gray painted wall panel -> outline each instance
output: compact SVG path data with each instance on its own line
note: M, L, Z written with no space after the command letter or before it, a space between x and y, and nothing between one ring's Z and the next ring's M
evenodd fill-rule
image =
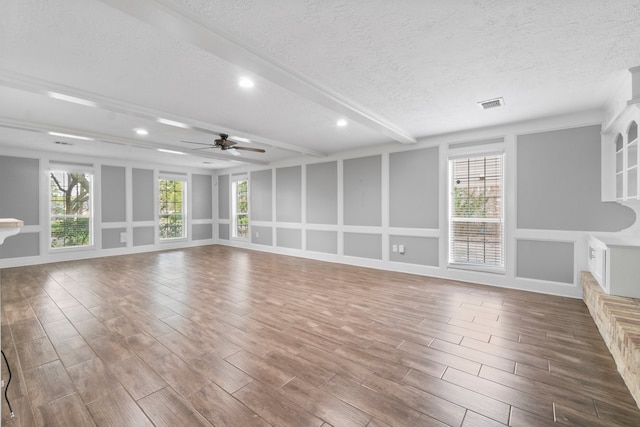
M255 226L250 227L251 231L251 242L254 244L266 245L271 246L273 245L273 234L272 227Z
M133 227L133 246L153 245L155 242L155 227L151 226L145 227Z
M132 206L133 216L133 221L152 221L155 219L154 196L153 170L141 169L134 168L132 171L132 188L133 202Z
M344 225L381 226L381 155L345 160L344 164Z
M192 219L212 219L213 215L212 198L213 200L212 177L208 175L192 174Z
M333 254L337 254L338 240L337 232L333 231L315 230L307 230L306 235L306 249L310 251L320 252Z
M228 224L219 224L218 231L218 238L224 240L229 240L230 238L230 225Z
M122 222L126 221L126 182L125 167L102 165L101 171L102 222Z
M517 277L552 281L564 283L574 283L574 244L571 242L560 242L525 240L517 240L517 266L516 273Z
M301 249L302 245L302 238L301 229L276 228L276 234L277 238L276 241L278 247L282 247L296 249Z
M249 189L250 195L250 204L249 208L251 213L250 219L254 221L272 221L272 173L271 168L267 170L251 172L250 177Z
M378 234L356 233L344 233L344 255L366 258L378 259L382 259L382 236Z
M2 245L0 245L0 259L16 258L21 257L37 256L40 254L39 245L40 233L27 233L21 232L18 234L13 236L7 237Z
M301 166L292 166L294 167L276 168L276 220L280 222L300 223L301 221L302 171Z
M126 243L120 243L120 233L126 232L126 228L117 228L113 229L102 229L102 249L108 249L126 247Z
M431 266L439 266L439 239L437 238L410 236L392 236L390 238L390 245L404 245L405 249L405 254L390 251L390 261Z
M213 224L192 224L192 240L205 240L213 238Z
M437 147L390 154L390 207L390 226L394 227L415 228L428 228L437 229L439 224L439 152Z
M25 225L39 225L39 179L40 175L39 168L39 160L4 156L0 156L0 218L15 218L23 220Z
M307 193L306 208L307 222L314 224L328 224L337 225L338 211L337 205L338 197L337 161L329 162L308 165L306 170L307 172Z
M636 216L632 210L612 202L601 202L600 186L601 172L601 147L600 124L570 129L517 136L517 228L589 231L617 231L632 225Z
M218 219L230 219L230 208L229 204L230 196L230 188L229 175L219 175L218 178Z

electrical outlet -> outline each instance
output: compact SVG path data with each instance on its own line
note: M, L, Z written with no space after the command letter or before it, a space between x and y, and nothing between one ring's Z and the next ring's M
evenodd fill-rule
M127 241L127 233L125 232L121 232L120 235L120 243L126 243Z
M259 239L259 232L256 231L255 235L257 239L258 237Z
M398 251L400 254L404 254L405 252L405 246L401 244L402 245L398 245Z
M392 252L396 252L398 251L398 247L395 243L393 246L392 244Z

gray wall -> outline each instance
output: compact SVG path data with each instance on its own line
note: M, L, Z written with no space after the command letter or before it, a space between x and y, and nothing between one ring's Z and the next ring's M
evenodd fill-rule
M205 240L213 238L213 224L192 224L192 240Z
M438 147L395 153L390 154L389 167L390 183L389 198L390 226L408 228L439 228L439 151Z
M307 178L306 182L307 188L306 210L307 222L315 224L337 224L338 214L338 194L337 161L314 164L307 165Z
M573 242L536 241L531 240L517 240L517 267L516 274L518 277L543 280L566 283L574 283L574 246Z
M390 235L390 245L404 245L406 253L402 254L398 252L390 252L390 261L399 262L431 266L439 266L439 238L434 238L411 236L400 236Z
M208 175L192 174L192 219L212 219L213 215L212 198L213 198L212 177Z
M230 208L229 204L230 196L230 188L229 175L219 175L218 178L218 215L219 219L230 219Z
M124 167L120 167L103 165L101 169L101 197L103 201L102 206L102 223L113 222L126 222L126 171Z
M40 175L39 166L39 160L4 156L0 156L0 218L16 218L22 220L25 225L39 225L39 219L40 205L39 200L39 179Z
M382 236L378 234L358 233L344 233L344 255L366 258L377 259L382 259Z
M19 234L13 236L7 237L2 245L0 245L0 259L18 258L21 257L37 256L40 254L39 245L39 241L40 233L26 233L21 231Z
M302 177L302 170L301 166L292 166L294 167L276 168L276 220L282 222L301 223L301 209L302 185L301 181Z
M338 248L338 236L336 231L314 230L307 230L306 235L306 249L310 251L328 253L333 254L337 254Z
M300 229L278 228L277 227L276 232L277 240L276 238L277 246L280 247L290 248L297 249L301 249L302 246L301 239L302 234Z
M144 227L133 227L133 246L137 246L152 245L155 243L155 227L151 226Z
M615 203L601 202L600 190L601 186L601 138L600 133L601 127L597 125L517 136L517 227L527 229L569 230L584 231L617 231L632 225L636 217L632 210Z
M117 228L113 229L102 229L102 249L108 249L125 247L127 243L120 243L120 234L126 232L126 228Z
M273 233L271 227L257 226L250 227L251 231L251 243L272 246L273 244Z
M230 238L230 225L228 224L219 224L218 231L218 235L219 239L225 240L229 240Z
M374 156L345 160L344 163L344 224L349 225L372 226L381 226L381 155Z
M249 185L250 201L249 207L251 214L250 219L253 221L272 221L272 171L269 169L261 171L251 172Z
M134 168L132 171L132 188L133 202L132 206L133 216L133 221L151 221L155 219L153 170L143 169L138 169Z

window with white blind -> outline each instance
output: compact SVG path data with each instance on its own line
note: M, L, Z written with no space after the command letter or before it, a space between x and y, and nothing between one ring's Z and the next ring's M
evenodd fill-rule
M488 155L475 155L468 157L453 158L449 161L450 173L450 212L449 235L449 264L493 269L504 270L504 236L503 165L504 153Z

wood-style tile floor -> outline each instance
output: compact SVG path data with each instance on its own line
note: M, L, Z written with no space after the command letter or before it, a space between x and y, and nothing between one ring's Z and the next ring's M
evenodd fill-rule
M555 423L580 426L640 426L640 412L625 386L582 301L236 249L220 246L207 247L7 269L2 271L2 345L14 374L8 393L17 418L10 420L6 402L2 402L3 426L269 426L547 426Z

